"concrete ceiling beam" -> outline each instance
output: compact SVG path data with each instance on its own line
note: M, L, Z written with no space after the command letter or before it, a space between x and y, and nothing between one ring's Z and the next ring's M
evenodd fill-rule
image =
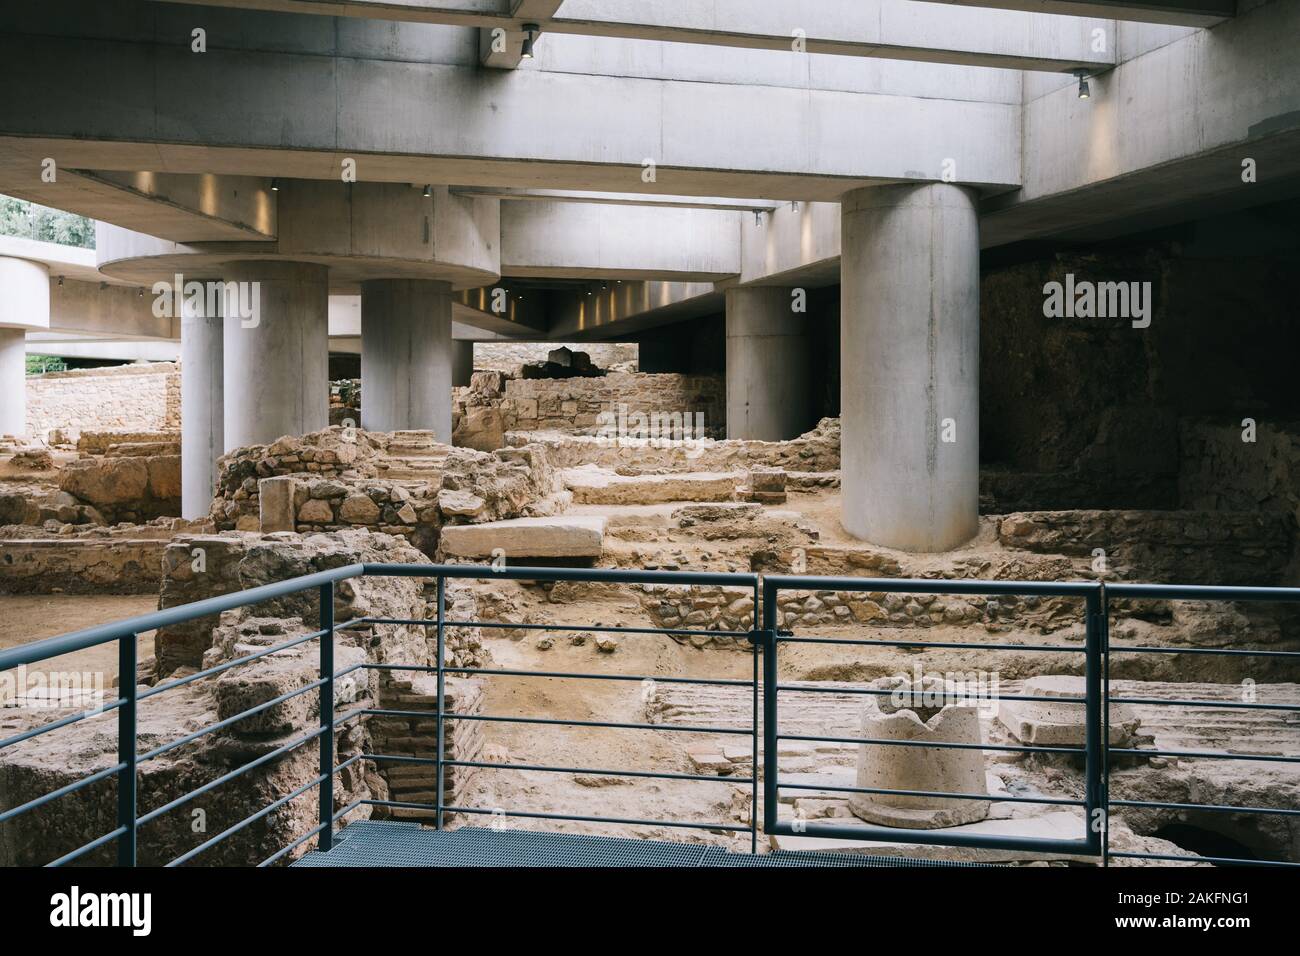
M517 201L557 202L660 207L669 208L689 208L756 212L769 212L782 204L771 200L749 200L714 197L699 197L546 189L519 189L488 187L467 187L453 186L450 191L454 194Z
M169 239L200 241L257 241L275 238L275 208L267 178L205 175L176 175L148 172L98 171L67 166L33 142L9 141L0 145L0 180L7 195L92 218L111 220L124 226Z
M667 280L681 282L715 282L740 273L740 212L712 209L665 208L558 202L506 203L502 210L501 274L514 277L547 278Z
M481 67L246 49L214 49L197 56L179 43L141 42L8 32L0 38L0 134L55 159L61 168L339 179L342 162L355 161L358 181L424 182L773 199L835 199L849 189L894 180L941 180L951 159L962 183L993 191L1017 186L1020 175L1020 103L640 78L517 70L501 82L486 81ZM40 64L77 61L80 71L50 74Z
M990 9L1041 12L1049 15L1111 18L1120 21L1207 28L1236 16L1237 0L931 0L936 3Z
M1091 48L1091 30L1105 25L1101 20L1063 17L1025 10L990 10L968 17L910 0L804 0L796 5L730 0L567 0L560 5L550 0L488 0L484 2L440 0L398 3L387 0L349 0L345 3L305 2L301 0L168 0L168 2L476 27L489 37L494 29L506 30L507 47L495 52L479 38L483 64L508 69L519 65L524 24L535 23L545 32L743 48L791 51L800 40L799 52L894 59L987 67L1057 71L1113 65L1113 59Z

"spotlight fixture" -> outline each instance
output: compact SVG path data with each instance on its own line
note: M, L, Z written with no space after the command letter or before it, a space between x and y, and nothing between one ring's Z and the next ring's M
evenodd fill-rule
M525 37L523 43L521 55L523 59L532 59L534 56L534 42L541 28L536 24L524 24Z
M58 280L58 286L61 287L64 285L64 277L59 275Z
M1090 90L1087 71L1082 70L1078 70L1073 73L1078 79L1078 84L1077 95L1079 99L1086 99L1090 98Z
M422 194L424 198L431 198L431 185L427 184L423 187L423 194Z
M144 289L141 287L138 292L138 296L139 298L143 298L145 293L144 294Z
M271 192L278 192L280 188L278 178L272 178L270 185Z

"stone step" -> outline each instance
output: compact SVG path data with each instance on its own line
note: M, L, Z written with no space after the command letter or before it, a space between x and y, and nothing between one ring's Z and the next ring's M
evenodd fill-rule
M737 488L745 479L744 473L735 472L685 472L631 476L620 475L611 469L584 466L565 470L562 475L565 486L573 492L574 503L611 505L626 504L645 505L670 502L716 502L733 500Z
M599 558L602 552L606 518L595 515L561 515L550 517L522 518L468 525L446 526L441 531L441 549L446 556L486 559L502 554L510 560L521 558Z

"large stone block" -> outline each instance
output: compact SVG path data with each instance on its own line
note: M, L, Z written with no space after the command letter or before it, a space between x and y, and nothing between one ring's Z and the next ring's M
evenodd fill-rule
M730 501L742 476L738 473L716 472L654 474L634 476L621 475L610 469L585 467L566 470L562 476L566 487L573 492L574 502L593 504L652 504L682 501L709 502Z
M182 493L181 468L181 458L179 454L166 454L146 458L149 492L153 498L161 500L180 500Z
M1085 682L1082 677L1063 675L1045 675L1027 679L1019 696L1059 698L1061 702L999 701L996 720L1022 743L1035 746L1084 746L1086 742ZM1109 714L1109 741L1111 746L1122 747L1129 746L1141 722L1129 706L1112 703Z
M132 504L144 498L149 486L149 471L146 459L118 457L120 458L84 459L68 463L60 474L60 489L98 506L115 507Z
M452 526L443 529L440 544L443 553L450 556L469 558L489 558L502 553L508 558L598 558L602 552L606 519L602 516L567 516L523 518L472 525Z
M262 479L258 482L260 530L264 533L295 531L295 515L294 502L296 480L289 476L282 476Z

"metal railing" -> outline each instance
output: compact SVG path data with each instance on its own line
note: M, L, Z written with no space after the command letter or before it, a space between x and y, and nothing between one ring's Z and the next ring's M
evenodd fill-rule
M567 624L538 624L449 620L446 616L446 580L452 578L523 580L533 582L589 582L632 585L745 587L757 605L758 577L751 574L553 568L494 568L389 564L365 566L368 574L437 578L435 621L369 617L364 622L379 625L435 625L437 634L436 665L363 663L354 668L435 674L437 679L436 758L368 753L350 759L432 766L436 775L435 803L365 799L354 801L342 814L364 805L433 812L437 828L442 828L445 813L494 814L498 809L449 804L445 799L445 772L448 767L576 774L748 785L757 798L759 684L758 645L752 645L753 673L751 680L457 667L445 665L446 628L454 627L483 627L515 630L574 631L606 634L727 637L752 639L753 631ZM445 722L471 721L548 726L750 737L754 771L747 778L638 770L507 763L448 759L445 754ZM753 709L749 728L506 716L449 712L445 708L445 678L449 673L457 676L539 678L569 680L670 683L684 685L746 687L751 690ZM620 824L749 833L752 852L757 848L757 824L752 814L748 825L727 823L563 814L511 809L504 812L511 817L577 822ZM365 716L428 719L430 713L369 707L360 713Z
M1264 862L1234 858L1180 856L1110 851L1108 819L1111 808L1300 816L1300 810L1110 799L1109 779L1112 756L1300 762L1299 756L1109 747L1110 703L1300 711L1300 704L1111 697L1110 654L1205 654L1300 659L1300 652L1233 648L1114 646L1110 643L1109 600L1300 601L1300 589L1120 584L884 579L563 568L495 568L440 565L356 564L143 615L0 652L0 671L117 641L120 673L118 698L0 740L0 756L6 748L101 714L117 711L117 761L73 783L0 812L0 825L97 783L117 780L117 827L49 863L62 866L115 841L118 865L136 866L138 829L201 796L317 740L320 766L316 776L166 863L169 867L189 862L314 788L318 789L318 823L260 863L273 864L315 837L319 851L332 849L337 821L364 805L427 811L441 829L446 813L491 814L493 809L447 803L444 778L449 768L602 775L749 786L752 798L749 824L548 813L510 809L510 817L749 833L751 853L757 851L759 805L765 833L1091 856L1164 860L1199 859L1226 864ZM1004 695L996 700L1070 704L1085 707L1085 743L1082 747L924 742L780 733L781 695L820 693L889 694L888 690L782 684L778 668L780 645L792 643L1083 655L1084 695L1079 698ZM1084 644L1078 645L959 642L798 636L780 627L779 594L784 590L1063 598L1083 601ZM779 761L781 741L824 742L1069 755L1083 759L1083 797L1012 796L781 783ZM447 580L477 579L677 586L742 587L753 596L752 630L736 630L452 620L447 617ZM646 635L728 637L751 642L751 680L450 666L446 661L447 629L460 627ZM679 684L749 689L753 708L748 728L562 719L451 712L445 706L446 675ZM752 762L749 777L461 760L444 752L447 725L459 721L750 737ZM802 821L798 827L777 817L782 789L1075 806L1083 810L1078 838L1056 839ZM318 629L144 690L136 687L136 641L139 634L314 589L318 592ZM319 677L305 685L140 754L137 707L147 699L313 640L319 640ZM139 765L312 691L319 695L320 726L142 815L138 806ZM342 580L369 575L434 579L438 593L433 620L365 616L337 624L334 615L335 586ZM436 662L431 664L362 661L336 672L333 643L337 632L370 625L417 626L436 630ZM434 803L363 798L334 810L334 776L359 761L429 766L437 776ZM335 682L361 670L436 675L435 712L375 706L335 713ZM436 750L432 757L360 752L336 764L335 733L342 725L365 717L435 720Z
M766 624L764 656L764 748L768 758L764 780L764 831L769 834L895 842L1094 856L1101 853L1103 804L1101 730L1101 692L1105 626L1098 586L1086 583L1065 583L784 576L767 576L763 582L763 619ZM1086 742L1084 747L1044 747L848 737L781 734L778 703L782 694L843 692L843 688L817 688L779 683L779 648L782 643L883 647L980 650L984 652L1083 653L1085 661L1085 698L1078 702L1086 708ZM1079 838L1071 840L987 834L946 833L942 830L808 822L794 824L777 819L780 789L988 801L989 794L941 792L803 784L781 784L777 756L780 740L911 747L929 751L951 748L1004 752L1078 754L1085 758L1085 799L1010 797L1013 802L1081 806L1085 811ZM906 640L799 637L778 628L780 591L799 590L959 595L992 595L1082 598L1085 602L1086 638L1084 649L1055 645L968 643ZM1063 702L1059 699L1008 694L994 700ZM849 692L886 697L892 690L862 688Z
M1300 756L1280 754L1260 754L1215 750L1171 750L1109 746L1110 705L1138 705L1176 708L1199 707L1228 710L1300 712L1300 705L1274 702L1118 697L1111 695L1111 655L1182 655L1236 659L1267 659L1296 662L1300 672L1300 652L1251 648L1220 648L1110 644L1107 626L1103 684L1106 717L1103 744L1108 762L1111 755L1134 757L1171 757L1180 760L1228 760L1252 763L1300 764ZM1300 603L1300 588L1165 585L1120 583L1101 586L1102 622L1109 620L1109 602L1113 599L1133 600ZM1300 808L1279 808L1114 799L1109 796L1110 774L1103 776L1107 811L1104 821L1108 827L1111 808L1167 810L1179 812L1236 813L1264 816L1300 817ZM1194 858L1190 856L1110 850L1108 830L1102 843L1105 864L1112 858L1146 859L1172 862ZM1193 859L1227 865L1249 865L1300 868L1300 863L1199 855Z

